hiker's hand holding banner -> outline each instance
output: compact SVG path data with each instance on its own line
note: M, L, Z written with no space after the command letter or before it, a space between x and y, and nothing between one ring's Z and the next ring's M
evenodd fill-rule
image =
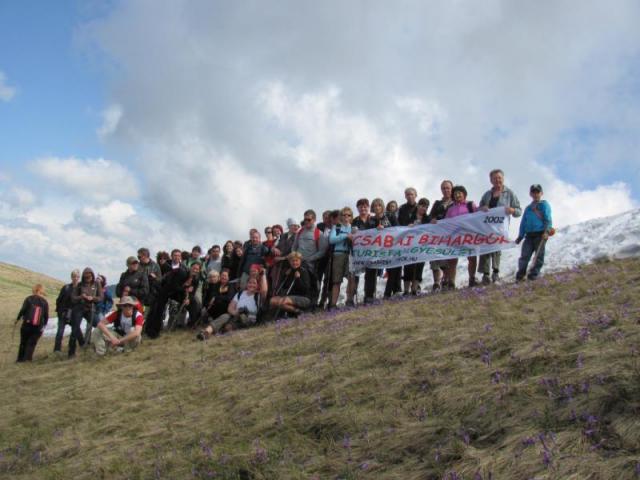
M508 238L509 218L503 206L489 210L438 221L436 224L427 224L410 227L390 227L381 231L376 229L361 230L354 234L352 242L353 247L350 272L358 273L367 268L391 268L407 264L452 258L474 256L515 247L515 243Z

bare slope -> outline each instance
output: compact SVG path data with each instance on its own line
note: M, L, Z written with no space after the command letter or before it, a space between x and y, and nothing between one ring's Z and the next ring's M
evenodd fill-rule
M638 476L640 455L640 259L595 264L548 276L535 283L467 290L368 307L329 316L310 317L249 330L199 343L186 333L176 333L142 345L138 352L96 360L88 351L72 362L50 358L51 341L42 342L33 365L6 364L1 372L0 475L4 478L254 478L277 479L298 478L393 479L486 478L630 479ZM1 322L6 325L7 313L3 309Z

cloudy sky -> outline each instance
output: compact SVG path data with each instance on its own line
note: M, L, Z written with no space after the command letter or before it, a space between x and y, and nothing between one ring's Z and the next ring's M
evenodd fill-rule
M300 217L306 208L325 209L351 205L361 196L402 200L404 186L416 186L421 197L438 198L440 180L447 178L465 186L476 201L489 186L488 170L505 169L507 182L526 204L530 183L542 183L559 226L633 209L640 203L640 6L636 0L592 1L334 1L171 1L47 2L0 2L0 259L65 279L71 269L90 265L113 279L139 246L166 250L247 238L248 229Z

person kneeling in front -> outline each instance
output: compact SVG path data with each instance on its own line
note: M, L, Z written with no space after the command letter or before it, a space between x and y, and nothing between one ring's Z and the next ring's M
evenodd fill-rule
M132 297L126 296L121 298L117 309L102 319L99 323L93 338L96 353L101 356L106 354L109 349L115 349L118 351L122 351L126 348L134 349L141 341L141 336L144 323L144 316L135 308L136 302ZM109 329L108 325L112 325L113 329Z

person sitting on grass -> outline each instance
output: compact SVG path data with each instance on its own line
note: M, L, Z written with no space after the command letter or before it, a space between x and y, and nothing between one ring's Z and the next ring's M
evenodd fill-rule
M144 321L144 317L136 307L139 303L130 296L126 296L121 298L117 305L117 309L109 314L100 321L92 338L96 354L102 356L106 354L109 349L114 349L117 351L123 351L127 348L132 349L136 347L140 344ZM113 329L108 328L108 325L112 325Z
M516 281L521 281L524 279L531 256L537 252L534 264L529 271L527 278L534 281L537 278L544 263L545 243L552 228L551 208L548 202L542 199L543 192L542 188L539 184L535 184L530 187L530 195L533 201L526 208L520 225L518 238L516 240L517 245L524 239L518 265L518 270L516 276Z
M213 334L220 333L224 333L232 330L251 327L257 323L259 313L268 290L268 286L265 276L264 269L260 267L259 269L253 269L256 273L249 276L244 290L236 294L230 302L226 313L220 316L211 323L197 335L197 339L204 340Z
M278 312L281 311L297 315L311 307L311 298L312 291L310 274L302 265L303 258L301 253L297 252L291 252L287 257L289 264L289 268L285 270L283 279L275 294L270 301L270 308Z
M17 362L32 361L34 351L48 321L48 304L44 287L40 284L36 284L32 289L32 294L25 299L16 319L16 324L21 318L23 321L20 331L20 341Z

